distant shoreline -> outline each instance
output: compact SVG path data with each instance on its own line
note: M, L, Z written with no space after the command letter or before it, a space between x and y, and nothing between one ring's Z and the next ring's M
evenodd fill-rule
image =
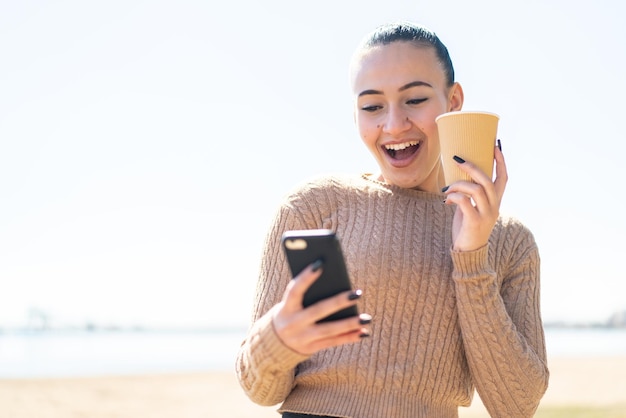
M172 334L221 334L244 333L247 331L247 327L238 325L232 326L183 327L161 327L139 326L135 325L131 326L110 325L108 326L86 326L44 327L10 327L4 328L0 327L0 336L5 335L14 335L56 333L60 334L65 333L69 334L74 333L149 333Z
M0 333L0 378L17 377L44 377L110 374L139 374L181 371L228 370L233 368L236 353L247 330L242 327L215 327L184 329L134 328L116 328L90 328L87 332L83 329L53 329L42 331L30 330ZM626 356L626 329L599 327L545 327L546 344L549 355L571 357L599 357Z
M245 334L248 328L247 325L212 326L190 327L157 327L138 325L103 325L101 326L90 324L85 326L31 327L0 327L0 337L4 335L13 335L36 334L53 333L57 334L70 333L136 333L187 334L229 334L238 333ZM550 321L544 323L544 329L579 329L626 330L626 323L586 322Z
M626 330L626 324L610 324L598 322L567 322L555 321L553 322L548 322L544 323L544 328L555 329L555 328L560 329L611 329Z

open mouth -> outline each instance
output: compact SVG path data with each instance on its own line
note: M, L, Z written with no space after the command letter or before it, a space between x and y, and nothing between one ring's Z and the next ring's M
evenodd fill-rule
M409 141L409 142L393 144L388 144L383 147L386 152L392 159L397 160L403 160L409 158L415 154L418 150L420 146L420 141Z

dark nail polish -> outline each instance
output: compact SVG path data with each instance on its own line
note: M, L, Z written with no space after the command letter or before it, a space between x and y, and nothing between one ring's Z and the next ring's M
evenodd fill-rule
M367 332L363 332L358 336L361 338L365 338L370 337L370 334Z
M461 164L465 163L465 160L460 157L455 155L453 158L456 162Z
M501 141L500 139L497 139L497 145L500 151L502 152L502 148Z
M313 272L317 272L322 266L323 264L323 260L319 259L312 263L311 267Z
M359 288L359 290L356 290L349 294L348 299L351 300L356 300L360 298L362 294L362 292Z
M446 186L442 188L441 191L443 193L444 193L448 190L450 186Z
M359 318L359 321L360 325L366 325L371 323L372 322L372 318L370 315L366 314L362 314Z

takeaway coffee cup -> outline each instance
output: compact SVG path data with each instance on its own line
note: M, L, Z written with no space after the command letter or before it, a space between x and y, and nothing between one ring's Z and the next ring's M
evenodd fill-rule
M453 159L455 155L478 166L488 177L492 178L494 161L494 147L496 143L497 129L499 120L499 116L493 113L478 111L455 111L442 114L436 118L438 129L441 152L441 156L446 186L458 180L472 181L470 176L462 171Z

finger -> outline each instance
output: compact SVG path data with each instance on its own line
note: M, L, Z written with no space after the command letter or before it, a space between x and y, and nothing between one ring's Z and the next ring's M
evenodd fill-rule
M480 216L480 212L478 208L473 204L471 199L468 194L457 192L452 192L447 195L444 204L453 204L457 205L457 210L460 210L465 218L469 220L473 220Z
M345 344L355 343L361 340L360 335L365 334L358 331L353 332L330 338L322 339L315 340L308 343L302 347L299 351L303 354L307 355L311 355L321 350Z
M496 178L494 182L495 191L500 201L502 199L508 180L508 172L506 167L506 163L502 152L500 147L495 147L494 155L496 166Z
M453 191L459 191L470 195L475 202L477 207L482 210L492 204L499 204L500 201L494 187L491 178L476 165L470 161L466 161L461 158L455 156L454 160L461 170L468 174L473 180L475 185L482 186L478 188L468 186L472 183L466 182L458 182L460 187L453 189Z
M445 203L449 204L454 203L469 217L473 217L478 214L489 214L493 212L491 203L484 186L475 183L464 181L460 181L452 184L450 187L444 188L446 196ZM487 188L493 192L493 184Z
M469 175L473 181L479 184L483 185L487 183L491 183L491 179L489 175L483 172L477 165L470 161L466 161L466 160L457 156L454 156L454 160L460 169Z
M309 288L320 276L322 271L323 260L317 260L308 266L292 279L286 289L283 299L286 310L293 312L302 310L304 295Z
M367 325L371 323L372 317L366 313L350 318L322 323L310 328L308 334L302 337L306 342L307 349L316 351L320 349L342 344L348 342L355 342L362 338L370 335L370 331Z
M313 333L316 339L332 338L359 330L368 329L363 326L370 324L373 318L368 314L362 314L360 315L339 320L330 321L318 324L314 329Z
M362 290L356 289L358 290L341 292L336 295L317 302L307 307L307 311L316 322L334 313L351 306L355 305L362 295Z
M323 339L312 341L307 347L307 351L312 353L316 352L320 350L345 344L356 343L360 341L365 337L369 337L370 333L367 329L361 327L361 329L349 332L341 335Z
M446 199L449 200L454 200L462 198L466 198L477 203L481 202L486 200L482 186L475 183L464 181L460 181L454 183L449 187L445 189ZM459 196L452 196L457 195Z

